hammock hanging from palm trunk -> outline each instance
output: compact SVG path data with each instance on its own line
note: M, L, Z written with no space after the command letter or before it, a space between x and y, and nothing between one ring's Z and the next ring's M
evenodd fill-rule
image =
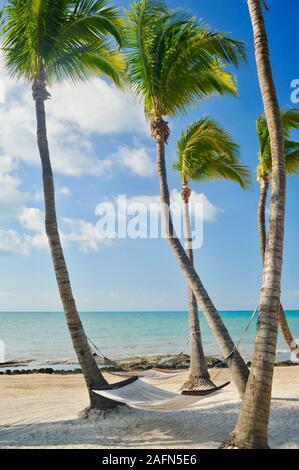
M111 377L124 379L134 377L142 380L142 381L147 383L163 381L175 378L189 371L189 369L174 369L170 370L164 369L153 368L144 371L116 372L106 372L109 378L109 383ZM209 392L213 393L215 389L221 388L229 384L230 373L227 365L223 366L221 361L220 367L216 366L209 370L209 374L210 380L202 379L199 384L193 387L190 391L201 392L205 395ZM217 386L211 386L211 383L216 382L216 381L221 383ZM181 393L188 392L188 390L185 390Z
M94 390L95 393L115 401L127 404L129 406L146 410L167 411L177 411L194 407L203 398L218 392L229 384L229 380L217 386L212 386L204 381L190 390L183 390L179 393L164 390L156 386L152 385L148 382L174 377L187 370L175 370L155 369L139 372L108 372L110 376L126 378L126 379L103 387L99 390ZM209 371L210 379L213 383L218 378L221 373L228 370L227 364L237 350L243 338L247 332L258 310L258 307L251 316L249 321L230 354L222 361L217 364Z
M136 408L144 410L166 412L187 410L193 408L205 397L212 394L211 392L203 394L201 391L196 393L193 391L180 393L164 390L145 382L137 377L132 377L127 380L106 386L99 390L94 390L95 393L111 400L123 403L133 408ZM220 387L215 388L212 393L215 394L219 392L226 384L225 384Z
M145 381L153 381L169 379L177 376L186 371L188 369L165 369L154 368L141 371L131 371L109 372L109 374L114 375L120 377L136 377L141 378Z

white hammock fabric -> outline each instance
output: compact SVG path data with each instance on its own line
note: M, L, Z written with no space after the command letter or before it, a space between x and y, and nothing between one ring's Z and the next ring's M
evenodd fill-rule
M194 408L205 396L182 395L179 393L168 391L162 389L145 382L141 379L138 379L133 382L124 386L118 388L105 390L94 390L95 393L115 401L123 403L133 408L163 412L180 411ZM217 390L208 396L220 392Z
M153 369L148 369L150 370L145 370L141 372L109 372L109 375L112 375L120 377L133 377L137 376L141 378L145 381L152 381L169 379L175 377L179 375L183 372L188 371L188 369L181 369L170 371L171 370Z
M145 371L142 377L143 380L150 380L148 381L157 380L164 380L166 379L175 377L181 374L185 370L181 370L173 371L172 372L154 369L150 369L150 370Z

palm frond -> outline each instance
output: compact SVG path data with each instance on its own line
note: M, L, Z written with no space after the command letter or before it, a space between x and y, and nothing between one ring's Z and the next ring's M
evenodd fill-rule
M299 110L296 108L291 108L289 109L281 109L281 118L285 142L285 148L286 170L287 174L293 174L297 172L297 152L296 141L289 140L290 134L292 129L299 129ZM259 152L259 158L258 175L263 167L263 172L267 172L269 175L272 171L272 164L271 151L270 136L265 115L263 112L258 118L256 122L257 133L258 135L260 147Z
M230 135L214 120L209 115L205 115L197 121L193 123L182 133L180 138L177 143L178 158L174 165L174 169L180 172L182 181L186 181L190 180L197 181L224 179L230 180L236 182L244 189L248 187L250 183L250 174L248 168L242 164L239 158L239 148Z
M2 44L5 63L12 77L22 77L30 81L37 76L41 69L45 71L48 82L66 78L75 81L86 77L91 73L105 73L117 84L121 82L120 74L125 70L125 64L120 55L119 48L123 38L123 20L118 8L109 6L107 0L9 0L4 10L5 25L2 31Z
M64 47L60 54L57 54L53 63L49 63L55 81L66 80L75 83L80 80L84 80L90 77L90 75L105 75L113 80L117 86L122 86L122 81L120 72L125 69L125 63L122 55L117 51L110 51L104 39L99 40L95 43L86 44L75 43L69 44Z
M143 0L132 5L132 9L128 13L127 38L127 59L128 63L127 78L134 93L144 101L145 114L149 117L153 114L160 115L174 115L186 110L189 105L214 93L225 94L236 94L237 90L236 80L233 75L225 70L229 64L237 65L245 59L245 49L244 44L231 38L225 33L215 32L183 10L172 11L168 10L164 3L157 0Z
M299 170L299 141L286 140L285 143L285 164L286 172L288 175L297 174Z
M156 31L162 21L170 15L164 2L159 0L144 0L139 2L133 2L131 5L131 10L126 10L128 17L126 32L126 50L128 67L127 72L127 79L135 95L143 98L145 103L145 108L148 108L147 103L150 103L149 107L152 108L152 97L154 93L154 86L157 79L153 73L152 49L157 36Z
M56 42L58 46L62 42L71 42L80 38L85 40L85 42L94 41L103 36L109 34L118 42L119 46L123 45L124 35L124 20L121 16L120 10L118 7L114 6L107 7L108 3L107 0L90 0L86 1L79 0L70 3L76 3L75 7L70 9L64 25Z

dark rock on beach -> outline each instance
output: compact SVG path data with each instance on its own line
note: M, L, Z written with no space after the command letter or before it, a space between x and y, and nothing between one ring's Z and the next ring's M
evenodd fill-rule
M275 366L283 367L287 367L298 366L298 363L295 363L289 360L285 360L287 361L283 361L276 363L275 362Z
M167 354L163 355L141 356L128 357L116 360L110 360L105 367L101 367L101 371L120 372L120 371L125 372L142 371L153 368L164 369L170 369L174 370L179 369L187 369L190 364L190 359L189 355L181 353L183 354L173 355ZM63 369L63 364L60 365L61 368L45 367L29 369L30 368L20 369L18 368L24 366L24 362L9 362L11 363L0 364L0 375L42 374L52 374L61 375L82 374L82 370L78 367ZM206 360L209 370L216 367L220 369L228 367L226 362L214 356L206 356ZM284 361L282 362L278 362L274 365L286 367L299 365L288 361ZM247 363L248 367L252 366L250 361ZM1 365L4 369L1 370ZM8 366L12 368L7 369Z

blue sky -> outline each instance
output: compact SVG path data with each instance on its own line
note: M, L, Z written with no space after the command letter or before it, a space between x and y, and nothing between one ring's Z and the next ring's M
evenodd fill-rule
M49 124L49 138L57 190L57 208L68 265L79 310L186 310L186 288L184 279L165 240L117 240L104 245L95 236L93 228L97 220L95 208L99 202L112 201L119 194L126 194L128 198L158 195L158 186L154 168L154 143L149 137L141 106L100 78L75 88L56 86L51 89L52 99L47 104ZM0 74L6 89L6 100L0 107L0 175L1 185L0 204L0 310L61 310L50 257L42 230L41 174L34 134L34 110L29 86L11 82L1 68ZM261 276L256 219L258 187L255 181L247 193L230 183L218 182L193 186L194 191L205 194L213 214L204 222L204 246L196 252L196 264L201 277L218 309L254 309L259 299ZM172 7L180 6L191 10L214 28L232 33L234 37L247 41L248 63L237 70L239 98L214 97L191 109L187 116L182 116L171 122L172 133L167 152L169 182L170 190L179 189L179 178L171 171L175 156L175 144L181 130L207 111L230 131L241 147L241 159L254 171L257 160L258 145L255 129L255 119L262 109L253 51L252 32L245 0L208 0L192 1L168 1ZM266 15L274 74L281 106L291 106L291 81L299 78L297 45L299 37L297 22L299 7L295 1L290 8L282 7L281 3L269 0L270 11ZM283 281L283 301L286 308L299 309L298 267L299 263L298 236L298 177L288 178L286 236Z

